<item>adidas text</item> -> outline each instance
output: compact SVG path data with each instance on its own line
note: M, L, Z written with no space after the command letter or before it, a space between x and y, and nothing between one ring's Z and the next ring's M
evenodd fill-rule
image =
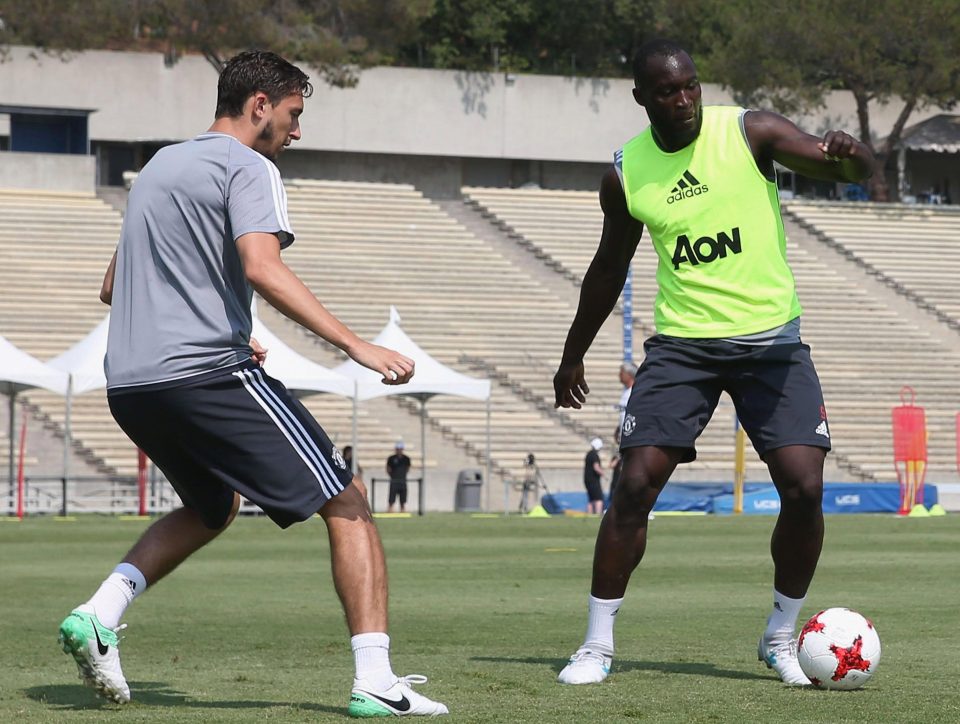
M667 204L672 204L679 201L708 192L709 190L708 186L702 185L677 191L667 198Z
M669 194L666 202L670 204L709 192L709 187L705 184L701 184L687 169Z

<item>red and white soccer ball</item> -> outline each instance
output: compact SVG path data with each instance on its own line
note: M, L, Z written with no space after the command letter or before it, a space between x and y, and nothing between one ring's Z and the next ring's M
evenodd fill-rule
M858 613L846 608L829 608L813 616L802 628L798 641L798 656L800 667L815 686L828 689L847 690L858 688L868 681L875 672L880 659L881 649L878 633L870 620Z

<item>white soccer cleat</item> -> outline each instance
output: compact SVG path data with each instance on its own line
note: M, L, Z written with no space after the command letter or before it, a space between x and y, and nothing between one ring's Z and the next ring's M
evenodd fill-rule
M758 644L758 659L764 662L768 668L773 669L785 684L792 686L806 686L811 685L811 681L803 672L799 664L797 650L797 640L792 638L785 642L774 645L766 643L762 637Z
M363 680L355 679L351 693L348 714L353 717L361 718L395 716L436 716L449 714L448 708L442 703L433 701L417 693L411 688L412 684L427 683L427 677L420 675L409 675L397 678L392 686L384 690L373 689Z
M74 610L61 624L59 631L59 639L64 652L72 655L78 667L80 677L86 685L92 687L103 697L116 703L125 703L130 701L130 692L121 668L118 648L119 638L116 634L127 626L121 626L116 629L109 629L100 623L91 607L84 605Z
M583 684L598 683L606 679L610 671L613 658L586 648L581 648L574 653L567 664L558 676L558 683L577 685Z

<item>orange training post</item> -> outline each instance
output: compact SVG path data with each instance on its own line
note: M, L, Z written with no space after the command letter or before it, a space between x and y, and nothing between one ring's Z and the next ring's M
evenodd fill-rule
M898 515L907 515L918 505L923 506L923 485L927 460L927 433L924 408L914 404L916 396L912 387L904 386L900 393L902 405L893 408L892 415L894 446L894 460L901 491L901 502Z

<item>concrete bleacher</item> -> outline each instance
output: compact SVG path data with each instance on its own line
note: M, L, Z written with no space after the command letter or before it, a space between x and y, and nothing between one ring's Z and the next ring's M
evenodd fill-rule
M6 263L0 266L0 280L6 293L0 296L0 332L14 344L41 359L50 359L74 344L100 322L108 310L97 298L103 275L117 242L121 223L120 214L91 194L6 191L0 191L0 254ZM116 476L133 476L137 467L136 449L111 418L103 389L73 396L71 419L74 446L89 465L89 470L73 469L73 475L99 473ZM377 417L378 404L374 403L359 407L358 439L362 464L370 477L383 476L382 464L397 439L406 437L408 450L414 458L414 475L420 474L419 433L415 424L394 424L395 411L387 410L387 418ZM351 443L352 402L324 394L305 400L340 447ZM41 390L27 390L20 395L35 416L54 435L62 436L65 417L65 399ZM59 473L61 455L48 456L42 473ZM436 467L444 451L428 447L427 467ZM460 467L471 462L466 456L449 455ZM28 474L37 474L36 459L28 459ZM0 454L0 461L6 461L5 448ZM297 347L295 337L288 342Z
M792 218L865 269L954 328L960 329L960 287L957 283L957 273L960 268L960 247L957 243L957 227L960 222L960 208L945 206L924 206L896 204L797 201L785 202L784 209Z
M92 194L57 192L2 190L0 194L0 267L0 333L12 343L41 360L50 359L77 342L102 320L108 309L98 299L102 279L117 242L121 224L119 213ZM136 450L111 419L102 390L73 397L72 426L75 445L94 471L127 476L136 472ZM28 389L20 395L40 421L56 434L62 435L65 413L65 398L44 391Z
M548 267L571 281L570 299L576 304L579 285L599 243L603 219L596 192L525 189L500 189L464 187L464 201L475 208ZM732 471L734 416L732 403L725 395L712 420L697 444L698 460L679 469L674 479L725 479ZM633 261L633 301L635 353L638 363L642 360L641 340L653 333L651 312L656 291L654 274L657 258L651 246L642 240ZM597 362L587 364L588 380L591 386L591 397L615 402L620 397L616 374L622 354L621 347L602 351ZM590 422L594 426L605 424L610 427L610 404L589 406L570 415L576 419ZM749 455L747 463L750 478L763 478L767 469L755 456ZM608 324L617 334L622 323L620 316L612 315ZM607 371L606 378L599 377L601 370Z
M492 456L495 468L505 475L520 475L525 454L532 452L550 468L579 471L591 432L566 424L542 402L552 399L552 377L574 309L570 300L557 298L523 270L517 268L487 243L471 234L409 185L295 181L287 182L289 213L299 240L284 253L285 260L324 301L331 311L368 338L378 333L391 303L400 310L404 330L436 359L464 373L492 377ZM427 414L433 428L473 452L485 447L485 404L439 397L428 403ZM608 330L596 348L614 359L620 341ZM599 432L609 439L615 418L611 410Z
M950 480L956 478L953 416L960 408L960 399L952 372L960 362L956 347L922 330L880 298L864 290L856 275L839 273L828 249L808 238L803 229L791 225L787 216L788 253L804 309L802 335L811 346L821 378L830 417L834 449L831 459L844 471L861 479L895 480L890 423L890 408L898 404L901 385L913 384L921 394L918 403L927 405L930 434L930 463L927 474ZM596 194L583 192L465 188L464 199L556 271L578 282L594 254L602 224ZM634 261L634 314L644 317L652 307L656 289L654 282L655 256L647 237L643 238ZM945 265L942 274L956 276L958 264ZM717 452L722 459L728 453L721 434ZM701 439L709 445L713 423ZM835 210L834 219L843 217Z
M390 304L400 309L403 329L432 356L463 373L492 379L491 422L495 504L500 477L520 478L527 453L534 453L549 482L563 480L576 490L589 438L599 434L611 446L620 389L616 376L621 354L621 317L614 313L602 328L585 362L592 395L582 411L554 410L552 380L578 300L577 286L597 247L602 219L595 193L465 188L465 200L489 221L493 237L475 234L410 185L291 180L287 182L289 213L298 241L284 252L284 259L330 309L365 338L373 338L386 323ZM954 471L952 416L960 407L948 373L960 364L958 351L911 323L833 262L834 251L788 222L789 252L804 307L803 336L813 346L829 409L835 450L828 477L894 480L888 416L903 383L915 386L930 420L931 476ZM8 262L0 266L0 334L41 360L57 355L92 329L107 311L96 295L120 230L120 214L90 194L0 193L0 253ZM440 395L427 402L427 467L450 477L451 468L485 468L486 404ZM359 458L368 479L379 475L396 438L404 438L415 468L420 467L419 402L397 397L362 403L358 409ZM102 390L75 397L72 414L75 445L94 469L114 475L133 475L136 469L136 451L111 419ZM728 480L732 472L733 408L726 396L698 445L699 461L682 468L676 479ZM652 330L649 315L655 293L655 255L644 238L634 261L635 348ZM344 359L343 355L261 303L260 316L271 330L297 351L329 367ZM351 442L352 401L318 394L303 401L341 447ZM63 430L64 400L32 389L22 394L39 420L55 433ZM765 466L749 454L748 479L765 479ZM526 265L504 251L520 248ZM429 503L433 508L451 505L452 500Z

